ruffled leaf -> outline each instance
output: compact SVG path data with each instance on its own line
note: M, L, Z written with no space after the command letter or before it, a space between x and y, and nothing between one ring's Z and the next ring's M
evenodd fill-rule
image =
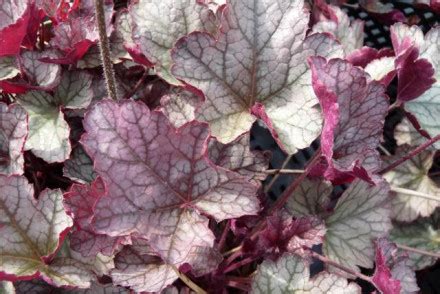
M325 118L324 128L321 137L322 152L326 160L323 169L323 173L326 178L333 181L337 181L349 176L355 176L370 181L374 181L372 173L380 167L379 154L376 150L380 142L385 118L388 111L388 98L384 92L385 88L376 81L370 81L364 71L343 60L333 59L328 61L320 57L314 57L308 60L312 68L313 86L322 106Z
M267 260L260 265L258 269L252 285L252 293L262 294L271 293L331 293L335 294L344 293L348 294L361 293L360 287L353 283L349 283L345 278L326 272L322 272L310 278L309 264L303 259L295 255L284 255L275 262Z
M240 174L254 183L258 184L265 179L267 175L264 171L269 165L269 157L264 153L260 151L250 149L250 133L245 133L229 144L223 144L212 138L209 143L209 158L217 165Z
M257 187L251 184L244 178L233 172L214 166L206 156L207 142L209 135L207 125L193 121L176 130L161 112L150 112L144 104L128 101L120 104L110 101L101 101L85 117L86 134L82 138L83 145L94 161L96 170L108 187L108 195L100 198L96 206L93 224L98 232L114 236L136 234L150 241L150 245L166 262L177 265L188 263L194 265L200 251L212 251L214 236L208 227L208 218L204 215L212 215L217 221L258 213L259 205L256 195Z
M133 32L133 39L147 59L154 64L157 74L171 84L179 85L180 83L170 72L172 62L171 57L171 50L178 39L194 31L204 31L215 34L217 30L217 26L215 16L201 1L181 0L164 0L160 1L144 0L138 2L131 5L129 9L134 25Z
M373 240L386 234L391 228L388 193L389 189L386 182L381 182L375 186L371 186L365 182L356 179L343 194L338 201L333 213L325 220L327 231L324 242L323 251L328 258L357 271L359 266L369 268L373 268L374 252Z
M176 77L198 88L204 93L206 100L198 112L197 119L209 122L213 134L221 143L228 143L249 130L256 118L251 112L263 119L270 128L273 135L287 152L294 153L299 148L306 148L320 134L322 118L317 107L317 101L311 90L310 72L303 60L312 55L321 55L329 57L342 56L342 49L329 35L317 34L306 37L309 17L302 0L284 1L272 6L273 2L255 1L250 2L230 1L222 12L222 29L217 39L206 33L195 32L181 39L173 52L174 65L173 72Z
M164 263L157 257L149 255L142 255L127 246L123 251L118 254L115 260L116 269L112 270L111 274L114 284L130 288L138 293L141 292L159 292L179 278L172 266Z
M412 221L420 216L425 217L430 216L440 204L440 187L427 175L433 163L435 152L431 151L424 151L406 161L384 175L384 178L393 186L415 191L424 194L430 195L439 199L437 201L418 196L407 194L403 191L396 192L396 196L392 198L392 217L399 221ZM395 158L400 157L409 152L409 148L398 149L397 156L390 158L391 163Z
M28 134L28 120L26 112L20 105L16 104L7 105L3 103L0 103L0 174L8 175L15 174L21 175L24 171L24 165L23 150L26 138Z

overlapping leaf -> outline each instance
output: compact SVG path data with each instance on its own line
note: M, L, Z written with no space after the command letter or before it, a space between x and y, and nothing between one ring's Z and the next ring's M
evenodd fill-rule
M309 61L312 68L313 86L322 106L325 118L324 128L321 137L322 154L327 158L323 173L326 178L334 181L349 175L359 177L369 181L374 181L372 173L380 167L379 155L376 149L379 145L385 118L388 111L388 100L383 86L375 81L369 81L368 76L360 69L343 60L333 59L328 61L320 57L312 57Z
M291 154L298 149L307 147L320 133L322 120L317 105L317 101L311 90L310 72L304 61L308 56L315 55L333 57L342 56L342 48L331 38L323 34L317 34L307 37L305 35L308 28L308 13L303 9L304 5L302 0L272 2L274 1L252 0L254 1L230 1L224 10L221 22L222 28L216 40L210 34L195 32L180 40L173 52L174 65L173 72L176 77L202 90L207 100L198 112L197 118L209 122L214 136L222 143L230 142L243 133L248 131L256 118L251 114L252 110L267 123L275 137L280 139L282 147Z
M393 242L415 248L435 253L440 254L440 212L438 209L430 218L421 218L410 224L404 223L394 227L390 233L390 238ZM415 270L421 270L435 263L439 259L425 255L413 252L408 252L410 260L409 261L409 266Z
M427 217L431 215L440 204L440 187L427 175L433 163L435 151L424 151L415 156L403 163L384 175L385 179L392 185L399 188L403 188L417 192L421 194L420 196L408 194L403 191L398 191L392 201L392 217L399 221L412 221L420 216ZM397 151L396 156L391 158L390 161L395 160L395 158L409 152L408 148L402 148ZM434 199L423 197L423 194L434 197Z
M269 157L264 153L260 151L251 151L250 146L250 133L245 133L230 143L228 144L223 144L214 139L210 139L208 153L209 151L209 158L217 165L236 172L247 178L257 184L268 176L263 172L269 166Z
M373 267L374 251L373 240L386 234L391 228L388 194L388 185L384 182L380 182L376 186L372 186L358 179L356 179L343 194L337 203L333 213L325 220L327 231L324 242L323 251L328 258L357 271L359 266L370 268Z
M260 208L255 194L257 187L235 173L213 165L206 156L208 133L207 125L193 121L176 130L162 113L149 111L145 105L131 101L119 104L111 101L104 101L95 105L85 118L86 135L82 139L84 147L94 160L96 171L102 176L108 187L108 195L100 198L95 208L94 225L97 231L113 236L136 234L149 240L151 246L166 262L179 265L186 262L196 267L200 254L205 254L205 264L218 256L211 250L214 240L214 235L208 228L208 218L201 213L213 216L217 221L249 214L256 214Z
M52 89L57 86L61 79L61 69L60 65L48 63L39 60L45 57L57 57L56 52L47 50L42 52L34 51L27 51L23 52L20 56L20 64L22 72L25 74L27 79L30 86L38 86L44 89Z
M133 33L133 39L139 47L141 51L155 67L157 74L171 84L179 85L180 83L170 72L172 62L171 57L171 50L178 39L194 31L204 31L215 34L217 30L217 26L215 16L209 8L200 1L182 0L164 0L160 1L148 0L141 0L136 3L132 4L129 9L134 24Z
M16 64L16 61L14 57L0 57L0 81L3 80L12 78L18 75L20 72Z
M98 178L89 185L81 184L73 184L69 190L65 195L64 205L67 211L72 215L75 224L77 228L72 233L70 237L70 245L72 249L80 253L85 257L95 256L99 253L109 256L113 255L115 251L122 248L123 243L127 242L130 239L123 237L112 237L94 232L91 223L94 211L94 207L100 198L106 194L104 184L100 178Z
M364 35L364 22L360 20L356 20L350 21L348 15L338 7L331 5L327 5L326 9L330 10L329 13L333 17L330 19L326 19L318 21L313 27L313 32L326 32L332 34L335 38L339 40L344 48L345 53L348 54L352 53L356 49L362 47L363 43Z
M116 269L111 271L111 276L115 284L130 288L137 292L159 292L177 280L178 276L172 265L165 264L158 257L149 255L141 255L130 247L126 247L117 256L115 261L116 265Z
M96 174L93 169L93 163L89 156L85 152L81 146L77 146L72 152L69 159L64 162L63 173L64 176L83 184L90 183L96 178Z
M360 287L353 283L348 283L345 278L326 272L322 272L310 279L309 264L303 259L295 255L284 255L275 262L267 260L260 265L258 269L252 285L252 293L259 293L263 294L270 293L330 293L335 294L344 293L348 294L361 293Z
M27 115L25 111L21 106L16 104L8 105L0 102L0 174L10 175L13 174L23 174L24 171L23 166L24 165L23 150L26 138L28 134L28 126Z
M61 111L62 107L74 109L85 108L90 104L93 94L91 87L92 77L84 72L70 71L64 73L62 79L53 96L45 92L37 91L31 91L25 94L18 96L18 102L25 108L29 115L29 136L26 142L25 148L31 151L36 155L48 162L61 162L67 159L71 151L69 136L70 129Z
M415 273L408 265L408 256L404 254L399 253L395 244L390 242L384 238L379 238L376 243L375 263L376 267L372 280L376 287L383 293L391 294L418 293L419 289L417 285Z
M4 275L13 280L41 276L55 285L60 286L64 285L86 287L90 285L91 275L79 266L73 259L56 259L47 264L63 240L72 225L72 220L65 212L62 205L62 194L60 190L45 190L39 195L39 199L35 201L33 187L28 183L26 178L19 176L0 176L0 233L0 241L2 248L0 267L0 275Z
M30 1L26 0L5 0L0 3L0 56L11 55L16 55L20 51L20 47L25 36L30 16Z
M190 121L195 120L195 111L198 105L202 104L202 99L197 95L190 91L186 90L182 88L175 88L170 91L170 93L163 96L160 101L162 108L163 113L168 117L170 121L175 127L179 127Z
M414 127L408 119L404 118L394 129L394 138L398 146L407 145L416 147L422 144L428 140L428 139L420 134ZM440 149L440 143L438 141L426 149L429 150Z

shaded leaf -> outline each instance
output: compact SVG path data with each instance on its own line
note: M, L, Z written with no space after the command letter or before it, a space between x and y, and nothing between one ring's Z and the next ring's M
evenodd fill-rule
M269 1L231 1L223 11L221 23L222 29L217 39L206 33L195 32L177 42L173 55L174 62L173 72L176 77L198 88L204 93L206 100L198 112L197 119L209 122L213 134L221 143L228 143L249 130L256 118L251 112L263 119L270 129L273 136L281 141L281 145L288 153L294 153L299 148L306 148L320 133L322 120L317 105L317 101L311 90L310 73L304 61L310 55L323 55L329 57L342 56L342 50L335 40L324 34L317 34L307 37L305 35L308 28L308 14L303 8L303 0L281 1L275 5Z
M369 268L373 268L374 252L373 239L385 235L391 228L388 193L389 188L386 182L380 182L376 186L372 186L356 178L339 199L333 213L325 221L327 229L323 249L324 254L331 259L354 270L358 270L358 266Z
M69 159L64 162L63 173L64 176L70 178L70 179L83 184L90 183L96 178L96 174L93 169L93 163L89 156L85 152L83 148L79 145L80 146L75 147L72 152Z
M171 50L178 39L194 31L206 31L214 34L217 30L215 16L201 1L183 0L164 0L160 1L148 0L141 0L129 6L129 11L133 21L133 39L139 47L141 51L150 62L154 64L157 74L171 84L179 85L181 83L170 73L171 63Z
M0 103L0 174L10 175L13 174L23 174L24 170L24 165L23 150L26 138L28 134L28 121L26 112L20 105L16 104L7 105L3 103Z
M396 192L396 196L392 198L392 217L399 221L410 221L414 220L420 216L425 217L430 216L440 204L440 187L427 175L432 165L435 152L431 151L424 151L414 156L410 159L401 164L388 173L384 174L384 178L392 185L398 187L407 189L430 195L434 197L438 197L439 201L432 200L412 195L406 194L403 192ZM401 148L395 153L397 154L388 160L390 162L408 153L410 148Z
M428 140L426 137L424 137L418 132L407 118L405 118L394 128L394 139L396 140L396 144L399 146L403 145L407 145L416 147L422 144ZM429 150L440 149L440 143L437 142L427 148Z
M45 57L57 57L57 54L53 51L46 50L41 52L35 51L24 51L20 56L19 60L21 69L26 76L30 85L33 86L39 86L46 89L51 89L58 85L60 81L61 77L61 69L60 65L49 63L43 62L39 60Z
M72 109L81 109L85 108L89 105L92 100L93 96L93 92L91 87L92 81L92 76L83 71L68 71L63 74L62 79L60 83L55 92L54 99L58 105L62 105L67 108Z
M212 216L218 221L258 212L259 204L255 195L258 188L239 175L215 166L207 158L208 129L206 124L193 121L176 130L161 112L150 112L144 104L129 101L119 104L112 101L101 101L85 117L86 134L82 137L82 142L87 152L93 158L96 171L102 176L108 187L108 195L100 198L96 206L93 224L98 232L114 236L135 234L148 240L155 251L167 262L178 265L185 263L194 264L200 252L211 251L215 237L207 226L208 218L201 213Z
M340 293L361 293L359 287L354 283L349 283L345 278L326 272L322 272L310 279L309 265L305 260L295 255L284 255L277 262L266 260L260 265L258 269L252 285L252 293L329 293L339 294Z
M3 80L12 78L19 74L20 72L16 64L15 58L13 57L0 57L0 81Z

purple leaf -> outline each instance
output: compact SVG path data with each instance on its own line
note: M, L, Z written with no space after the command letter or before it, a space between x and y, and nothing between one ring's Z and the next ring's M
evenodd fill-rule
M30 0L3 0L0 5L0 56L11 55L15 55L19 53L22 42L26 34L30 15Z
M85 118L85 134L82 139L83 145L94 161L96 171L102 176L108 187L108 195L100 198L96 206L93 224L98 232L114 236L136 234L150 241L150 245L166 262L177 265L188 263L192 266L197 259L199 252L212 251L214 236L208 227L208 218L204 215L210 215L218 221L258 213L259 205L256 195L257 187L235 173L213 165L207 157L208 129L206 124L193 121L176 130L161 112L150 112L144 104L128 101L120 104L110 101L102 101L95 105Z
M14 174L21 175L24 171L24 164L23 151L26 138L28 134L28 120L26 112L20 105L16 104L7 105L0 102L0 174L9 175Z
M289 153L295 153L297 149L307 147L320 134L322 118L316 106L318 102L311 90L310 72L304 61L308 56L319 55L330 57L342 56L342 48L328 34L316 34L306 37L306 33L308 29L309 15L303 8L305 3L301 0L277 3L257 1L253 2L231 1L224 8L221 21L221 31L216 39L208 33L194 32L178 41L173 52L173 72L175 76L199 89L204 93L206 100L198 112L196 118L210 123L212 133L223 143L228 143L249 130L256 117L250 114L257 103L263 105L268 118L267 124L273 127L272 133L282 142L282 148Z
M376 150L380 142L385 116L388 111L388 98L384 92L384 87L377 82L368 80L368 76L360 69L343 60L335 59L327 61L320 57L314 57L308 60L312 68L313 86L322 106L325 118L324 128L321 137L322 152L326 160L322 173L328 179L336 182L343 181L346 176L356 176L368 181L374 181L372 173L380 167L379 154Z

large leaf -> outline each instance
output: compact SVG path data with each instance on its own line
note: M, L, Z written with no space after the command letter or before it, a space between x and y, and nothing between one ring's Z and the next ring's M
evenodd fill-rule
M275 137L280 139L282 147L291 154L299 148L306 148L320 134L322 119L317 106L318 102L312 91L310 72L304 60L311 55L321 55L329 57L337 57L342 55L342 49L329 35L317 34L306 37L309 18L304 8L303 0L280 1L276 2L263 0L243 1L234 0L228 3L222 14L222 29L217 39L206 33L195 32L181 39L173 52L174 65L173 72L176 77L200 89L205 94L206 100L198 113L197 118L209 122L214 136L222 143L230 142L243 133L248 131L257 117L251 115L252 110L267 123Z
M296 255L284 255L275 262L267 260L260 265L258 269L252 285L252 293L258 294L275 293L330 293L335 294L344 293L348 294L357 293L361 293L359 287L354 283L348 283L345 278L326 272L322 272L315 276L311 280L308 262Z
M133 39L141 49L141 51L155 67L158 75L165 79L168 83L177 85L181 83L170 73L171 63L171 50L178 39L194 31L205 31L215 34L217 28L214 14L210 11L206 5L201 4L201 1L185 0L164 0L160 1L150 0L141 0L130 6L129 11L133 21Z
M11 174L21 174L24 172L23 167L24 163L23 150L28 131L28 126L27 115L24 109L20 105L16 104L7 105L1 102L0 105L0 174L10 175Z
M432 138L440 133L440 61L438 57L440 54L440 27L433 27L424 37L421 29L416 26L409 27L403 24L395 24L392 28L393 47L397 50L409 43L420 52L420 59L425 59L431 64L434 71L433 78L437 81L430 87L429 81L427 85L419 85L419 84L408 86L408 82L404 86L420 91L411 96L415 99L405 103L405 109L413 114L417 119L422 129L426 130ZM425 80L421 74L419 69L413 80L416 83L421 83Z
M128 238L120 237L113 237L94 232L91 223L95 206L100 197L104 196L106 192L105 189L104 184L100 178L98 178L89 185L81 184L73 184L65 195L64 205L66 209L73 217L76 228L72 233L70 237L70 245L72 249L80 253L85 257L95 256L99 253L109 256L113 255L115 251L122 248L122 244L128 241Z
M209 158L217 165L236 172L247 178L254 183L258 184L268 176L264 171L269 165L269 156L261 151L252 151L250 148L250 133L245 133L229 144L223 144L212 138L209 143Z
M358 266L370 268L373 267L374 253L373 239L385 235L391 228L391 224L389 214L388 186L386 182L380 182L376 186L372 186L358 179L356 179L343 194L338 201L333 213L325 221L327 229L323 249L326 256L333 260L354 270L358 270Z
M38 59L45 57L57 57L56 53L52 51L45 51L41 52L35 51L24 51L19 57L21 69L26 76L29 83L34 86L39 86L43 88L50 89L54 88L59 83L61 76L61 67L60 65L43 62Z
M39 195L39 199L35 201L33 187L27 182L26 178L19 176L0 176L0 244L2 244L2 253L0 257L0 276L5 275L9 279L15 280L41 276L55 285L60 286L67 285L71 286L88 287L90 283L90 274L82 269L74 260L66 259L56 259L49 264L45 263L50 260L59 246L72 225L72 219L65 213L62 203L62 194L60 190L45 190Z
M130 247L126 247L123 251L119 253L115 260L116 269L112 270L111 274L114 284L129 287L138 293L139 292L159 292L177 280L178 276L172 266L164 263L157 257L149 255L141 255Z
M430 199L405 193L404 191L396 193L392 200L392 217L399 221L410 221L414 220L420 216L426 217L432 214L436 208L440 206L440 187L427 175L433 163L435 151L424 151L406 161L384 175L385 179L392 185L401 188L412 190L424 194L430 195L438 198L438 200ZM409 148L402 148L397 151L396 155L388 161L391 162L409 152Z
M410 224L405 223L394 226L390 233L391 240L396 243L423 250L440 254L440 212L438 209L430 218L422 218ZM411 251L412 252L408 252L410 260L409 265L415 270L421 270L435 263L438 259L425 255L416 253Z
M176 130L161 112L150 112L144 104L130 101L119 104L112 101L101 101L86 115L84 124L86 132L82 139L83 146L94 161L96 171L102 176L108 187L108 195L101 197L96 205L93 223L97 231L113 236L136 234L149 240L152 247L167 262L174 264L188 263L194 265L200 253L213 248L214 236L208 227L208 219L205 215L213 216L217 221L258 213L259 205L256 195L257 187L236 173L214 166L207 157L208 129L206 124L193 121Z
M325 118L324 128L321 137L322 152L326 159L327 166L324 170L325 177L331 180L335 180L346 175L353 175L371 181L373 176L371 174L380 167L379 154L376 150L380 142L385 118L388 111L388 98L384 92L385 88L379 83L375 81L369 81L368 75L360 69L343 60L333 59L328 61L320 57L312 57L309 61L312 67L313 79L313 86L322 106Z

